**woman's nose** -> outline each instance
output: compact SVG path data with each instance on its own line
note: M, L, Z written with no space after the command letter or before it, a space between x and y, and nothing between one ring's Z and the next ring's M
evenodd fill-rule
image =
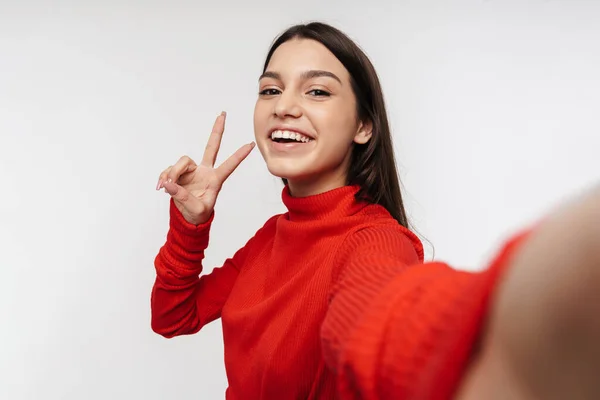
M289 93L283 92L279 97L275 105L274 114L280 118L284 118L289 117L297 118L301 116L302 112L301 108L299 104L299 100L295 94L288 92Z

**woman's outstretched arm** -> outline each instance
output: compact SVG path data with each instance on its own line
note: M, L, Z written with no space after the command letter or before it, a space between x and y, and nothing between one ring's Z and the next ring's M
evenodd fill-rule
M322 328L322 339L324 358L337 377L339 394L342 399L407 399L448 400L456 390L466 369L477 350L477 344L484 325L489 303L492 293L516 249L524 241L525 234L513 239L487 270L474 273L456 270L443 263L421 263L408 235L403 234L400 229L369 227L350 236L343 251L344 255L331 297L330 307Z

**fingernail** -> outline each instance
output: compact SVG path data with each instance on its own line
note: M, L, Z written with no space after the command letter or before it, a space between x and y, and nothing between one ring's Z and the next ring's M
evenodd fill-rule
M156 190L159 190L161 187L162 181L160 178L157 183Z
M222 111L220 115L222 116L226 116L227 112L226 114L226 111Z
M173 182L172 178L168 178L167 181L168 183L172 183Z

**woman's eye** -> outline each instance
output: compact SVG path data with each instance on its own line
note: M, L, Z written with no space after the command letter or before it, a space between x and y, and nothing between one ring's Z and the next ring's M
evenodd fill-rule
M269 89L265 89L259 92L259 95L274 95L279 94L279 91L277 89L273 89L271 88Z
M330 93L326 91L318 89L314 89L308 92L308 93L313 95L314 96L321 97L326 96L330 96Z

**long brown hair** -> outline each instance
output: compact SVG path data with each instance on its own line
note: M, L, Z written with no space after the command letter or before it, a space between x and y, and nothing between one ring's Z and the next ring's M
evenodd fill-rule
M336 28L321 22L312 23L295 25L289 28L276 38L269 51L263 69L264 73L275 50L282 44L293 39L311 39L323 44L342 63L349 73L352 87L357 103L357 115L360 120L372 122L373 131L370 140L364 144L354 144L346 184L360 186L356 198L382 205L403 227L410 228L404 207L396 165L388 119L380 82L374 67L364 52L345 34Z

